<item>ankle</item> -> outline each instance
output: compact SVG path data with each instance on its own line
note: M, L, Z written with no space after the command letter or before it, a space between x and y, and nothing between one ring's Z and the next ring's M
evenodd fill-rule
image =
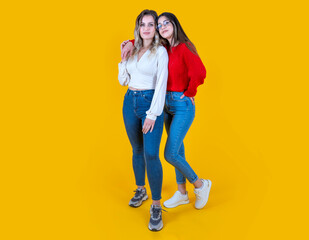
M181 194L185 195L187 191L186 190L186 184L178 184L178 190Z
M153 200L152 205L161 206L161 204L159 200L158 201L154 201Z
M194 186L197 190L197 188L201 188L203 186L203 182L200 180L202 179L198 179L197 181L193 183Z
M187 191L186 190L182 191L179 190L179 191L182 195L186 195L187 193Z

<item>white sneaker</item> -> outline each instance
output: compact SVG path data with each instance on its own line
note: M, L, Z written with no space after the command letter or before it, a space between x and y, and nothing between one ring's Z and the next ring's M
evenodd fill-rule
M183 204L188 204L189 202L188 194L186 191L186 194L182 194L181 192L177 190L175 194L170 199L166 200L163 204L166 208L173 208Z
M212 184L210 180L201 179L203 186L199 188L195 188L194 190L195 196L196 194L195 208L197 209L201 209L205 206L207 202L209 197L209 193L211 188L211 184Z

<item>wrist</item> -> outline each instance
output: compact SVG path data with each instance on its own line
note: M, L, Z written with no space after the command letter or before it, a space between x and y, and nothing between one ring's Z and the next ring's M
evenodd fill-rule
M146 118L154 121L156 120L157 116L156 116L152 114L147 114Z

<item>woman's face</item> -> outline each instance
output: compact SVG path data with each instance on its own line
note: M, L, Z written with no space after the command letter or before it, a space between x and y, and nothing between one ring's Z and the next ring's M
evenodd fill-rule
M173 35L173 26L169 19L164 16L161 16L158 20L158 26L159 32L161 36L162 37L170 41L172 39Z
M141 22L140 25L140 35L143 40L153 39L155 34L156 29L155 26L156 26L154 18L150 15L147 15L143 17Z

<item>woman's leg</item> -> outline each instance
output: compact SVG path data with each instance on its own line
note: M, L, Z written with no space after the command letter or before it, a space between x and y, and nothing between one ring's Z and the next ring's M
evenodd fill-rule
M186 192L186 179L184 175L176 168L175 169L176 176L176 180L178 187L178 191L179 191L183 194L187 193ZM168 112L167 108L165 108L164 115L165 128L166 128L167 135L169 135L170 126L173 118L173 115ZM183 141L182 143L179 150L179 155L183 157L185 160L185 154Z
M180 155L180 150L182 147L184 138L192 123L195 115L195 105L192 104L191 100L187 97L180 99L182 93L172 92L169 97L166 105L168 106L167 110L173 117L169 127L169 132L167 142L165 148L165 156L166 160L170 163L195 186L194 192L196 196L195 207L199 209L203 208L207 203L211 186L211 181L209 180L199 179L193 170L187 162L184 156ZM183 195L177 191L172 198L164 202L164 205L168 207L175 207L184 204L188 203L187 194ZM180 191L183 186L179 185Z
M142 188L145 184L145 160L144 156L143 137L141 121L136 115L134 111L133 104L133 98L130 94L126 94L123 107L123 117L127 134L131 144L133 151L133 155L132 160L134 173L135 177L136 185Z
M180 100L180 96L173 96L169 102L169 112L172 116L172 120L169 128L169 132L167 142L165 148L165 159L176 168L180 172L179 176L183 175L188 179L190 183L195 183L198 179L198 177L193 170L186 160L185 157L180 154L181 149L184 151L183 141L194 119L195 113L195 107L190 101L190 99L185 97L184 100ZM179 184L183 184L180 181Z
M159 151L162 134L163 130L163 125L164 119L163 114L160 116L158 116L155 122L154 128L152 132L150 131L143 135L144 143L144 151L146 163L147 174L152 195L153 205L160 205L161 194L162 186L163 175L161 162L159 156ZM145 117L143 121L144 123Z

